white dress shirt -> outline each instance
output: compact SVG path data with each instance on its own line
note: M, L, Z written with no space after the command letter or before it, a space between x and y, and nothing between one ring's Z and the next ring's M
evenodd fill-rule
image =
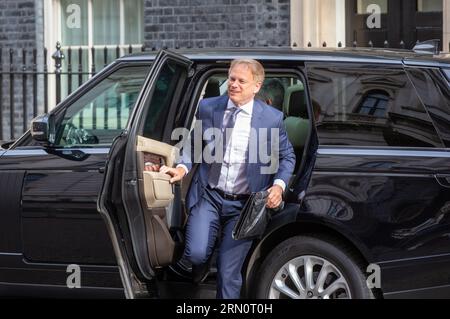
M236 185L238 175L242 165L246 164L247 152L251 129L251 122L253 111L254 100L251 100L250 102L240 107L241 111L237 114L234 128L232 131L231 137L226 149L219 179L218 188L227 193L234 194L233 190L237 188L240 189L246 188L246 193L249 193L248 185ZM238 107L229 99L224 118L227 118L228 114L232 112L233 108ZM247 181L240 181L241 183Z

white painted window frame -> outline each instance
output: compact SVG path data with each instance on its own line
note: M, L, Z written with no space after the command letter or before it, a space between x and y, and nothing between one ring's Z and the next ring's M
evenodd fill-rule
M321 0L291 0L291 47L295 42L299 48L307 47L309 40L315 46L321 46L324 40L320 39L326 27L323 23L321 17L321 10L320 8L325 1ZM342 41L343 46L345 46L346 25L345 6L345 0L336 0L336 21L329 27L336 27L336 41ZM450 0L443 0L443 45L444 51L449 51L450 33ZM332 48L331 44L327 43Z
M61 5L60 0L44 0L44 29L45 35L44 40L44 44L48 51L46 61L49 71L52 72L55 70L55 66L54 61L51 57L56 50L56 42L61 42L62 34L61 26L63 22L61 12ZM120 13L119 17L120 31L120 43L101 45L94 45L93 40L93 0L88 0L88 45L78 45L72 46L72 48L78 50L78 48L87 49L94 47L95 49L102 50L106 47L109 49L115 49L118 45L120 49L120 55L127 54L130 43L125 43L125 0L119 0L119 7ZM56 93L55 87L56 79L52 76L49 77L48 94L49 102L55 101ZM90 72L93 61L91 53L89 51L87 64L88 72ZM132 48L141 48L142 44L140 43L132 43ZM62 50L67 50L69 46L62 46ZM49 105L49 109L55 106L56 105Z

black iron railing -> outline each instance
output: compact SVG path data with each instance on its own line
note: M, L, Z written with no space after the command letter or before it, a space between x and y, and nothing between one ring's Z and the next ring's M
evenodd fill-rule
M81 47L73 48L69 47L63 48L57 43L56 50L52 55L53 65L48 65L49 57L46 47L40 57L38 50L14 49L0 49L0 141L15 139L28 129L30 120L41 113L46 113L60 102L63 98L71 93L113 60L124 54L145 51L145 46L111 46L86 48ZM98 53L103 54L103 59L98 57ZM74 55L78 55L75 62Z

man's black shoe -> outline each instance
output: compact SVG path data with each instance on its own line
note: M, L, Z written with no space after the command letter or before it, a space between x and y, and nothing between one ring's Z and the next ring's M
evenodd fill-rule
M210 268L210 264L208 261L207 263L199 265L192 265L192 280L193 284L198 285L202 283L208 276Z

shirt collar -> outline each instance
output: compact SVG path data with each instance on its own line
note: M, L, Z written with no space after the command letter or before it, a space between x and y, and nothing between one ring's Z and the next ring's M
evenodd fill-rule
M249 115L252 115L254 103L254 99L251 100L251 101L244 105L239 108L242 109L243 112ZM231 99L228 100L227 110L237 106L233 103Z

